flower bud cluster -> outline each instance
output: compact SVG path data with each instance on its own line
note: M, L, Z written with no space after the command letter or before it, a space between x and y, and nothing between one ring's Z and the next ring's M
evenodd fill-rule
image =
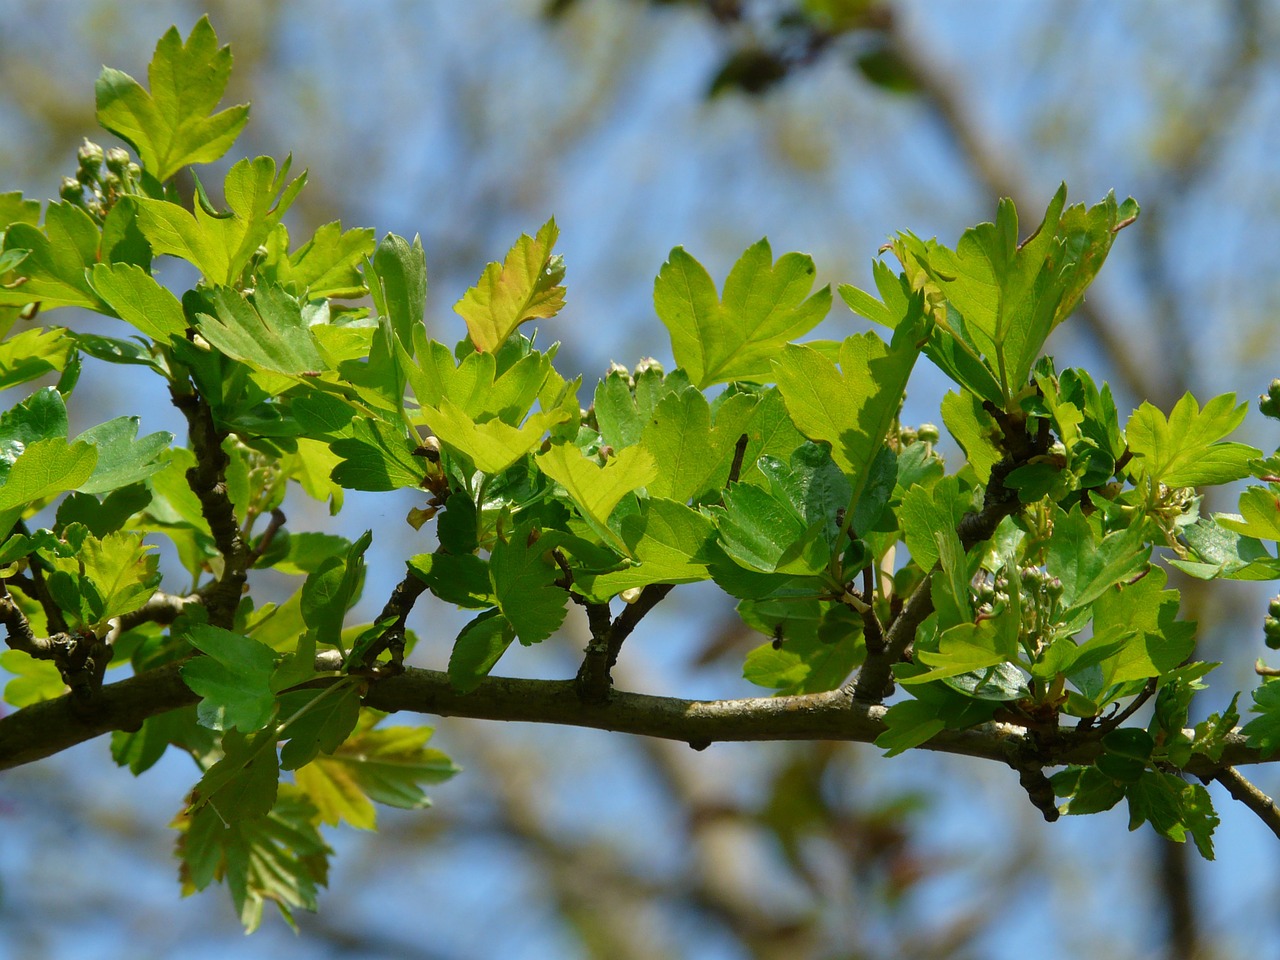
M1264 640L1267 646L1272 649L1280 649L1280 594L1270 600L1267 616L1264 621Z
M82 208L100 223L120 197L137 193L142 175L141 167L131 160L127 150L115 146L105 151L101 146L86 139L77 152L78 166L75 177L62 177L59 193L61 199Z
M1267 393L1259 396L1259 410L1263 415L1280 420L1280 378L1270 381Z

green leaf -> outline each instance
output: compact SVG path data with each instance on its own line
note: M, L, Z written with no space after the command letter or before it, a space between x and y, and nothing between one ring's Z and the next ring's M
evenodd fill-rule
M136 150L144 168L163 183L185 165L211 162L224 155L248 120L248 105L238 105L214 114L227 85L232 65L231 48L217 46L217 37L206 16L196 23L184 44L175 26L166 32L157 45L148 70L150 93L125 73L105 67L96 82L97 120L103 127L130 143Z
M825 535L827 524L824 519L808 523L799 515L789 501L759 487L743 483L731 484L723 496L723 507L716 509L720 545L735 562L747 569L767 573L782 573L813 575L824 571L830 559L830 548Z
M527 645L545 640L559 628L567 613L568 592L554 584L560 571L551 560L545 557L546 548L538 546L537 533L531 523L518 525L506 540L500 539L494 544L489 565L490 579L498 606L522 643Z
M889 346L873 333L850 336L840 347L840 369L813 348L789 344L775 362L778 385L794 423L807 438L831 443L833 460L852 478L855 498L860 494L873 460L883 446L888 430L896 416L919 350L917 338L923 316L917 313L914 321L900 323Z
M496 605L489 576L489 565L485 560L473 554L454 555L441 553L427 553L412 557L408 562L409 569L426 584L433 594L443 600L464 608L485 609Z
M979 480L984 484L989 481L992 467L1005 456L994 441L999 429L994 419L984 410L980 399L969 391L947 393L941 404L941 411L945 425L962 449Z
M964 489L956 476L947 476L936 482L931 488L914 484L903 494L899 511L899 520L905 541L913 559L925 571L930 570L939 557L935 533L944 530L955 530L961 519L973 507L973 491Z
M124 320L132 325L145 335L161 343L166 343L171 336L183 337L188 326L180 301L142 268L128 263L98 264L92 266L90 277L93 287L99 296Z
M1108 684L1162 676L1186 660L1194 649L1196 623L1177 619L1180 599L1178 590L1164 590L1167 576L1162 568L1153 565L1142 578L1132 583L1119 583L1104 590L1093 603L1094 634L1105 636L1121 636L1127 633L1133 634L1117 653L1102 663L1102 672Z
M643 426L641 445L653 455L658 467L658 475L646 486L650 495L683 502L722 487L726 481L740 434L729 428L712 429L710 405L700 391L690 387L678 393L670 394L661 400Z
M1253 718L1243 728L1241 732L1246 738L1248 746L1261 752L1264 758L1270 757L1280 750L1280 682L1267 680L1252 692L1253 703L1250 711L1260 715Z
M67 687L57 667L50 661L36 659L23 651L6 650L0 653L0 668L12 676L4 688L4 700L12 706L20 709L43 701L55 699L66 693Z
M830 309L831 293L826 286L810 297L817 271L810 256L789 252L774 263L769 243L764 238L745 251L726 279L722 299L706 269L680 247L674 248L654 283L654 309L670 333L675 359L697 388L732 380L770 380L770 362L786 343L805 334L820 322Z
M0 489L0 511L7 511L83 485L92 474L98 457L98 450L91 444L78 441L70 445L62 437L52 437L31 443L11 465L6 483Z
M97 462L89 479L77 487L81 492L95 494L104 493L135 483L153 475L163 469L165 464L157 458L173 441L173 435L165 431L160 431L135 440L140 420L137 416L116 418L85 431L76 440L94 445L98 452Z
M554 317L564 305L564 287L559 285L565 274L563 258L551 252L559 232L553 218L542 226L534 238L523 234L511 248L502 264L492 262L487 265L478 283L467 291L454 308L465 320L472 344L481 352L494 352L520 324L530 319Z
M645 486L659 477L659 469L652 455L642 447L631 447L616 452L603 467L583 454L578 448L569 444L553 445L548 451L535 457L539 469L562 486L584 515L602 530L608 530L607 521L616 506L626 494Z
M59 438L65 439L68 431L68 418L64 401L60 393L53 387L47 387L37 391L16 406L0 415L0 480L6 478L13 463L24 453L28 446L38 441Z
M372 284L371 291L379 315L388 319L397 342L411 354L414 349L415 335L422 329L427 290L427 274L424 251L419 237L415 236L413 244L394 234L387 234L378 246L370 264L371 272L376 282Z
M248 934L260 926L264 902L273 900L286 921L293 925L292 909L300 908L315 911L317 888L327 883L328 857L332 852L316 830L317 809L301 791L286 784L281 786L273 807L266 816L226 824L211 807L179 816L175 824L181 832L178 847L184 894L203 889L217 877L225 877L241 922Z
M0 342L0 390L32 380L50 372L64 370L75 355L75 341L64 329L56 328L32 328Z
M973 623L958 624L944 631L938 638L938 649L934 651L919 649L915 652L917 661L931 668L925 673L901 679L903 684L915 684L988 669L1000 664L1013 661L1017 657L1016 634L1012 635L1014 643L1009 643L1010 632L1002 629L995 618Z
M448 666L448 674L451 685L460 692L468 693L477 688L516 637L516 632L510 621L496 608L479 615L476 619L464 626L454 643Z
M685 583L709 579L708 563L712 560L709 550L715 534L713 522L704 515L676 501L653 497L642 501L639 512L622 518L619 532L631 558L629 565L619 570L596 573L587 572L575 573L575 585L596 600L605 600L625 590L657 583Z
M1242 493L1239 500L1240 518L1219 514L1215 519L1225 528L1248 537L1276 541L1280 541L1280 487L1273 484L1266 487L1251 486Z
M245 158L232 165L226 176L223 188L230 215L210 214L201 203L196 205L193 213L170 201L141 197L130 200L137 206L137 224L155 253L176 256L195 265L210 285L234 286L248 263L291 205L307 180L305 173L285 185L292 161L288 157L278 171L274 158L264 156L251 160Z
M891 705L883 718L887 729L875 739L875 745L887 751L885 757L896 756L926 742L945 729L947 725L945 721L939 718L936 706L920 700L910 699Z
M303 300L327 298L348 299L363 296L368 290L359 267L375 250L375 231L371 228L353 228L344 232L340 221L333 221L318 228L310 239L292 254L288 254L289 234L284 224L277 224L267 240L268 255L259 271L259 275L285 289L292 295Z
M1136 576L1147 568L1151 547L1143 543L1142 523L1135 523L1130 527L1107 535L1098 543L1093 526L1077 504L1069 513L1057 511L1046 557L1046 568L1050 574L1059 578L1063 584L1062 609L1069 610L1091 602L1113 585Z
M265 644L226 630L204 624L192 624L187 634L189 642L207 656L188 660L181 668L181 675L188 687L202 698L199 708L201 723L214 729L250 731L259 730L271 721L276 709L275 695L270 686L271 675L275 667L275 653Z
M367 531L350 545L344 557L333 556L323 561L313 573L309 574L302 588L301 601L303 618L316 642L331 646L341 646L342 623L347 611L359 598L364 579L364 554L372 542L372 531Z
M1170 840L1183 843L1189 833L1202 856L1209 861L1214 858L1212 833L1220 821L1213 809L1209 795L1204 786L1187 782L1173 774L1156 771L1148 771L1126 789L1130 813L1129 830L1134 830L1144 822L1149 822L1156 832Z
M267 814L275 803L279 786L279 763L275 745L277 730L273 725L249 737L233 729L226 730L222 738L223 757L206 770L190 796L189 812L196 812L210 806L224 822L231 823L247 820Z
M1234 525L1239 523L1248 529L1242 518L1218 513L1213 519L1203 518L1194 523L1183 527L1181 532L1198 560L1182 560L1171 558L1168 564L1200 579L1222 578L1244 580L1266 580L1280 578L1280 560L1270 554L1258 539L1241 535ZM1251 511L1262 521L1261 526L1280 539L1280 524L1271 532L1271 516L1280 510L1266 488L1254 487L1245 492L1246 497L1263 501L1251 505Z
M48 204L43 231L33 224L15 223L4 233L4 251L24 250L28 253L15 270L25 279L21 284L0 285L0 305L23 305L38 301L44 310L67 306L77 306L101 312L109 312L90 285L85 272L97 262L101 235L97 226L84 210L68 202L57 202Z
M433 731L428 727L392 727L384 729L365 730L349 738L329 756L321 756L295 772L295 779L319 810L321 820L332 825L345 821L360 829L374 829L377 822L373 802L405 809L419 809L430 804L420 785L441 783L459 771L442 752L425 746Z
M275 285L258 286L250 298L226 287L215 288L211 298L217 313L216 317L203 314L198 317L198 331L218 350L255 368L293 376L324 370L327 366L315 344L310 327L326 309L325 305L301 304Z
M158 555L151 552L154 548L143 543L143 534L115 531L101 537L86 537L74 560L79 570L79 589L87 602L86 623L104 624L111 619L139 608L150 599L159 583Z
M743 678L755 684L775 688L779 695L793 695L832 690L839 686L865 658L861 618L846 606L814 600L785 598L759 601L744 601L737 607L745 623L762 632L774 631L775 639L749 652L744 664Z
M355 728L359 716L361 704L359 689L349 680L341 685L320 690L299 690L280 697L280 715L290 719L280 732L289 736L280 753L281 769L294 770L312 761L319 753L332 754L347 738Z
M386 491L403 487L418 488L426 475L426 462L415 455L416 446L405 435L403 428L374 420L361 418L353 422L353 436L333 441L329 447L343 461L332 468L331 479L344 488L371 491Z
M656 421L643 417L640 413L625 371L614 369L598 382L594 396L593 408L601 437L605 443L617 449L633 446L640 442L642 434L647 425L656 425Z
M561 409L532 414L521 427L517 428L495 419L478 424L447 397L442 399L439 407L423 406L423 413L432 429L443 443L463 454L481 471L493 474L500 473L540 445L548 428L567 419L568 413Z
M1215 397L1202 410L1193 396L1188 392L1175 405L1168 419L1152 404L1144 402L1128 421L1125 433L1134 458L1130 463L1130 473L1136 477L1145 476L1153 483L1163 483L1170 487L1217 485L1249 476L1249 461L1261 456L1261 451L1244 444L1218 441L1236 429L1244 419L1248 404L1236 405L1234 393Z

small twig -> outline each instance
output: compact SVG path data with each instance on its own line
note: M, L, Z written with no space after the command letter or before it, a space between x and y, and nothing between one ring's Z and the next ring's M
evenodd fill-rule
M38 659L47 659L52 657L50 640L36 637L27 618L19 608L0 580L0 623L7 628L7 640L9 648L26 653Z
M409 570L393 590L377 619L380 622L395 617L394 621L364 653L360 663L351 664L353 668L371 667L384 650L390 653L389 671L396 673L402 671L405 649L405 635L407 618L417 599L428 588L426 583Z
M1157 679L1151 677L1131 703L1122 710L1101 721L1089 732L1091 736L1100 737L1117 728L1131 717L1155 694L1157 687Z
M862 570L863 586L863 599L866 605L860 612L863 623L865 645L869 656L884 654L885 638L883 628L874 608L874 574L872 566L869 565ZM851 530L850 537L854 536Z
M1280 838L1280 809L1271 798L1243 776L1233 767L1227 767L1214 773L1213 778L1223 785L1233 798L1241 802L1256 814L1276 836Z
M257 545L251 552L249 556L249 567L254 566L268 550L277 532L282 528L286 521L286 515L278 508L272 508L271 513L271 518L260 538Z

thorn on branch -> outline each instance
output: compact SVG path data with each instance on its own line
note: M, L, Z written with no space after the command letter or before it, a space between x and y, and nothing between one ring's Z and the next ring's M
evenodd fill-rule
M265 554L270 547L277 533L286 523L286 515L278 508L273 508L270 513L271 518L266 528L263 532L256 546L251 552L249 558L249 567L254 566Z

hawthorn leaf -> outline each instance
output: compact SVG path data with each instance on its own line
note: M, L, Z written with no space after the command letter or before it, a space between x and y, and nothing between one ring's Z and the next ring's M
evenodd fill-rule
M326 369L327 365L317 347L310 329L319 307L298 302L277 285L259 285L250 298L228 287L216 287L211 297L217 317L202 313L198 318L198 329L201 335L220 351L257 369L294 376Z
M1253 717L1240 731L1246 738L1249 747L1259 750L1264 758L1273 756L1280 748L1280 683L1273 680L1266 680L1252 692L1253 703L1250 710L1260 716ZM9 692L6 688L6 699Z
M814 348L789 343L774 362L778 386L794 423L809 439L829 442L833 459L852 480L854 499L858 497L902 401L908 379L919 352L917 337L922 316L918 314L914 321L900 323L889 345L873 333L850 336L840 347L840 368Z
M679 502L652 496L641 502L639 512L623 518L620 525L620 535L632 560L622 569L599 573L575 572L574 584L596 600L605 600L625 590L657 583L686 583L709 579L710 547L715 535L715 526L709 518Z
M936 651L916 649L916 660L931 668L927 672L901 679L901 683L910 685L956 676L976 671L984 671L1015 659L1017 655L1016 636L1012 645L1007 641L1011 633L991 619L973 623L961 623L944 630L938 638Z
M83 485L92 474L98 458L97 448L91 444L79 441L69 445L63 437L51 437L33 442L12 462L5 485L0 486L0 511L7 511Z
M459 771L444 753L425 746L434 731L429 727L390 727L363 730L350 737L329 756L322 755L295 772L296 782L317 807L321 821L333 825L343 820L360 829L374 829L376 825L375 803L406 809L419 809L430 804L421 785L441 783Z
M771 361L786 343L804 335L819 323L830 309L831 294L828 286L809 296L817 275L812 258L800 253L787 253L774 262L768 239L763 239L746 250L729 273L720 298L706 269L681 247L674 248L654 283L654 309L670 333L675 360L699 390L716 383L738 380L771 380Z
M649 495L684 502L722 486L727 477L739 435L730 435L731 431L712 427L710 406L701 391L690 387L678 393L669 394L661 400L643 426L641 445L651 454L658 467L658 473L647 485Z
M331 754L344 742L354 729L359 717L361 701L358 687L349 682L319 691L301 690L285 694L280 697L280 715L291 720L279 731L288 738L280 752L280 765L283 770L295 770L313 760L319 753Z
M397 343L411 355L415 344L415 335L423 326L427 289L427 271L424 251L419 237L415 236L411 245L405 238L388 233L378 245L368 266L373 281L370 288L379 316L388 318Z
M1145 475L1152 483L1163 483L1171 488L1223 484L1249 476L1249 461L1261 457L1261 451L1245 444L1219 441L1238 427L1245 417L1247 404L1236 405L1234 393L1215 397L1202 410L1189 392L1176 403L1167 420L1158 408L1145 401L1130 418L1124 431L1134 459L1130 461L1130 473L1136 477Z
M155 341L166 344L171 336L184 337L188 324L179 299L162 286L146 271L139 266L127 263L97 263L91 269L90 276L93 287L99 296L124 320Z
M75 356L76 341L65 329L37 327L19 333L0 342L0 391L34 379L47 373L64 371Z
M36 659L23 651L9 649L0 653L0 668L12 677L4 687L4 700L12 706L20 709L43 701L55 699L66 693L67 688L59 670L52 661Z
M408 562L409 569L421 580L426 583L432 594L445 601L463 608L486 609L496 604L489 575L489 565L487 561L471 553L456 555L444 553L423 553L410 558Z
M37 441L58 438L66 438L68 430L68 416L62 395L53 387L46 387L36 392L12 408L0 414L0 480L6 478L12 465L30 445Z
M1179 591L1164 589L1168 575L1159 566L1151 566L1143 578L1132 583L1118 583L1105 589L1093 603L1094 633L1100 636L1120 636L1128 634L1129 638L1114 654L1100 662L1106 684L1162 676L1185 661L1194 650L1196 622L1178 620Z
M166 200L138 196L131 200L137 207L137 224L155 253L176 256L195 265L210 285L234 286L248 263L291 205L306 182L306 172L286 184L291 162L288 157L278 170L274 158L241 159L230 168L224 182L224 194L229 210L227 214L210 213L203 204L196 204L193 212Z
M252 933L260 926L265 901L273 901L286 921L296 928L291 911L298 908L315 911L317 888L327 883L329 849L316 827L317 808L302 791L287 784L281 786L272 807L265 816L225 823L211 807L180 815L174 824L180 831L177 853L181 864L180 874L186 894L204 888L215 879L224 876L245 933Z
M32 223L14 223L5 231L3 241L4 253L23 249L27 254L14 268L24 279L22 283L0 285L0 305L20 306L37 301L44 310L68 306L76 306L100 312L110 313L89 283L85 272L97 262L101 233L86 211L68 202L53 202L47 206L43 230Z
M291 254L288 253L289 235L287 227L282 223L276 224L267 241L268 255L260 271L260 275L284 288L293 296L306 300L326 298L349 299L362 296L369 291L359 267L375 251L375 231L371 228L354 228L344 231L339 220L320 226L308 241Z
M994 419L983 409L981 400L968 390L960 393L948 392L942 401L941 410L944 424L962 449L979 480L985 485L989 481L992 467L1005 456L992 438L997 435L998 427Z
M468 290L453 308L465 321L472 344L481 352L494 352L525 320L554 317L563 306L565 289L560 283L565 273L563 258L551 252L560 231L552 218L541 227L534 238L523 234L511 248L502 264L493 261L487 265L477 284Z
M100 538L86 537L75 558L79 571L79 588L88 603L86 622L104 624L113 618L137 609L151 598L160 581L158 566L159 559L152 546L143 544L143 534L115 531Z
M481 614L462 629L455 641L448 665L448 674L451 685L460 692L467 693L473 691L487 675L517 636L512 623L495 608Z
M1220 821L1213 809L1209 794L1202 784L1190 783L1171 773L1148 770L1126 789L1130 815L1129 829L1134 830L1144 822L1149 822L1156 832L1170 840L1183 843L1189 833L1202 856L1207 860L1215 859L1211 835Z
M973 491L965 490L956 476L947 476L939 480L931 487L913 483L902 495L899 518L904 540L912 557L922 570L930 570L940 557L935 533L944 530L955 530L962 518L973 507Z
M159 41L148 69L149 92L132 78L118 70L104 68L96 83L97 119L104 128L132 144L144 168L163 183L185 165L215 161L226 152L247 122L249 106L239 105L214 113L228 83L233 59L229 46L219 47L216 34L206 15L196 23L184 44L176 27L170 28Z
M567 419L568 413L562 409L538 412L530 416L521 427L515 427L496 419L477 423L448 398L443 397L438 407L423 406L423 414L440 441L456 450L471 460L477 469L490 474L500 473L540 445L548 428Z
M555 584L560 569L545 554L546 548L538 546L537 533L531 523L516 526L507 539L498 539L493 546L489 564L489 575L498 607L523 645L529 645L546 639L558 629L567 614L568 592Z
M406 436L403 427L365 418L359 418L352 422L352 436L340 438L329 444L332 453L342 459L331 471L331 480L344 488L369 491L386 491L404 487L419 488L426 474L426 462L414 454L416 447Z
M746 483L729 485L724 494L723 506L715 510L720 545L735 562L749 570L813 576L824 571L830 559L830 549L826 536L827 522L822 519L809 523L800 516L790 502L769 491Z
M659 478L659 468L652 454L642 447L631 447L620 450L602 467L571 444L553 445L547 452L539 454L536 458L539 469L562 486L584 515L602 530L608 530L607 521L616 506L626 494L641 488Z
M93 444L98 450L97 462L89 479L77 487L82 493L101 494L141 481L164 469L165 463L159 459L162 452L168 449L174 438L170 432L160 430L135 441L140 419L135 416L115 418L83 432L76 440Z
M359 598L364 580L364 555L372 541L372 531L366 531L347 549L345 557L332 556L320 563L303 584L300 599L303 619L317 643L341 647L342 622L347 612Z
M910 699L891 705L884 715L885 730L874 741L875 745L886 751L885 757L893 757L919 746L947 728L946 720L939 718L937 706L920 700Z
M193 692L202 697L199 709L201 724L217 729L229 730L235 728L247 733L262 729L275 715L276 699L270 683L275 664L275 653L271 648L260 642L224 629L204 624L191 624L185 638L206 656L188 660L181 668L182 679Z
M614 368L598 382L594 395L593 408L601 437L605 443L617 449L633 446L639 443L646 425L654 422L641 416L627 373Z
M1151 547L1144 544L1142 524L1136 523L1125 529L1112 532L1098 542L1092 525L1077 505L1068 513L1057 510L1045 562L1047 571L1061 580L1063 587L1061 606L1064 612L1094 601L1113 585L1136 576L1147 568Z

